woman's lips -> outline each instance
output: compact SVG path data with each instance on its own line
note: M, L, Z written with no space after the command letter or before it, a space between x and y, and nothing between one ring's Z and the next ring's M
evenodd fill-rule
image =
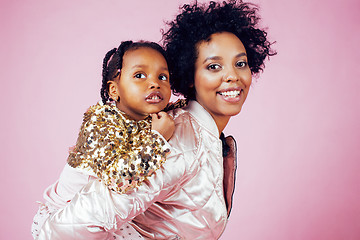
M217 92L221 97L223 99L228 102L237 102L241 100L241 96L243 91L243 89L239 88L229 88Z

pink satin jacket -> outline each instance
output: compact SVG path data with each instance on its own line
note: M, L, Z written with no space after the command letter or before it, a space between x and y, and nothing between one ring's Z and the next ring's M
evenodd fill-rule
M48 188L45 193L46 205L61 209L54 212L45 222L40 232L39 239L111 239L112 233L117 233L123 224L128 223L132 226L146 239L187 239L191 240L200 239L218 239L224 230L226 225L231 206L236 166L236 158L235 141L230 136L226 140L231 149L228 156L223 159L222 154L222 145L216 124L210 115L201 105L194 101L190 101L189 105L183 109L177 109L172 111L176 126L175 132L169 143L171 147L171 152L166 161L160 169L137 188L124 194L118 194L110 190L99 180L79 172L69 166L66 166L58 182Z

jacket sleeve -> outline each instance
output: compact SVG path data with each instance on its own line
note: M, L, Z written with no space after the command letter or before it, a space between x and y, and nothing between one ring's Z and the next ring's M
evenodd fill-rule
M167 160L164 165L138 187L123 194L118 193L111 190L99 179L91 181L67 204L65 208L60 209L47 219L40 231L39 238L40 240L49 239L53 240L60 239L75 239L79 240L86 239L107 239L121 226L146 210L150 205L156 201L160 201L173 191L176 191L179 182L183 181L185 177L185 167L183 163L184 155L179 153Z
M170 142L171 147L171 151L163 165L153 174L144 181L139 187L122 194L116 192L111 190L99 179L91 181L67 204L65 208L59 210L55 213L45 222L43 227L40 232L39 239L49 239L53 240L60 239L107 239L125 223L147 210L154 202L164 200L170 194L178 190L190 177L195 170L192 166L197 150L194 140L194 133L186 131L193 131L190 129L184 129L178 127ZM188 144L184 145L184 138ZM184 136L193 136L187 138Z
M93 178L86 174L80 172L66 164L58 180L53 184L48 187L44 192L43 196L45 203L38 202L40 203L39 208L33 219L31 230L34 239L38 239L39 232L44 223L53 213L66 206L71 200L75 195L78 192Z
M53 184L48 187L45 191L43 196L47 204L49 204L56 208L62 208L74 197L76 193L80 191L93 177L90 176L73 168L66 164L58 180Z
M134 189L125 194L119 194L109 189L101 180L97 179L90 182L79 192L75 196L65 207L57 211L45 222L40 232L38 239L49 239L53 240L58 239L106 239L123 224L129 221L137 215L143 212L155 201L165 194L166 190L163 185L163 175L162 171L157 171L152 177L143 182L139 189Z

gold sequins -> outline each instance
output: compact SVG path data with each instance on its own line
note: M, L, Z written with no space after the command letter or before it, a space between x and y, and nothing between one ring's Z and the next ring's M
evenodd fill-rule
M71 150L68 159L69 165L75 168L80 168L89 171L93 175L101 178L111 190L121 193L125 193L131 189L135 188L155 172L164 162L169 149L164 147L165 143L156 133L151 132L151 118L139 121L132 120L125 114L118 110L114 104L104 105L101 102L96 105L92 106L84 115L83 123L81 127L75 148Z

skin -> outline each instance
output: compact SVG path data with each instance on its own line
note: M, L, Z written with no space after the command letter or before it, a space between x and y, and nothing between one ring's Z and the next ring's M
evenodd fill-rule
M123 57L123 63L120 75L114 80L109 82L109 94L111 98L116 99L120 98L120 101L116 101L116 106L135 120L141 120L146 118L150 114L159 112L166 106L169 101L171 94L169 79L169 73L167 63L164 57L157 51L150 48L143 47L135 50L128 50Z
M245 48L240 39L233 34L228 32L221 32L210 35L210 41L202 41L197 44L198 56L195 65L194 85L196 93L196 100L208 111L215 121L219 131L219 136L227 124L231 116L237 115L241 110L248 94L252 79L251 71L248 65L247 57Z
M168 114L160 111L168 104L171 94L169 79L169 73L167 63L162 54L151 48L143 47L133 50L129 50L124 54L122 68L119 76L115 79L109 82L109 96L113 99L120 99L115 103L119 109L135 120L142 120L151 114L152 120L152 129L157 131L167 140L171 138L175 128L174 122Z

